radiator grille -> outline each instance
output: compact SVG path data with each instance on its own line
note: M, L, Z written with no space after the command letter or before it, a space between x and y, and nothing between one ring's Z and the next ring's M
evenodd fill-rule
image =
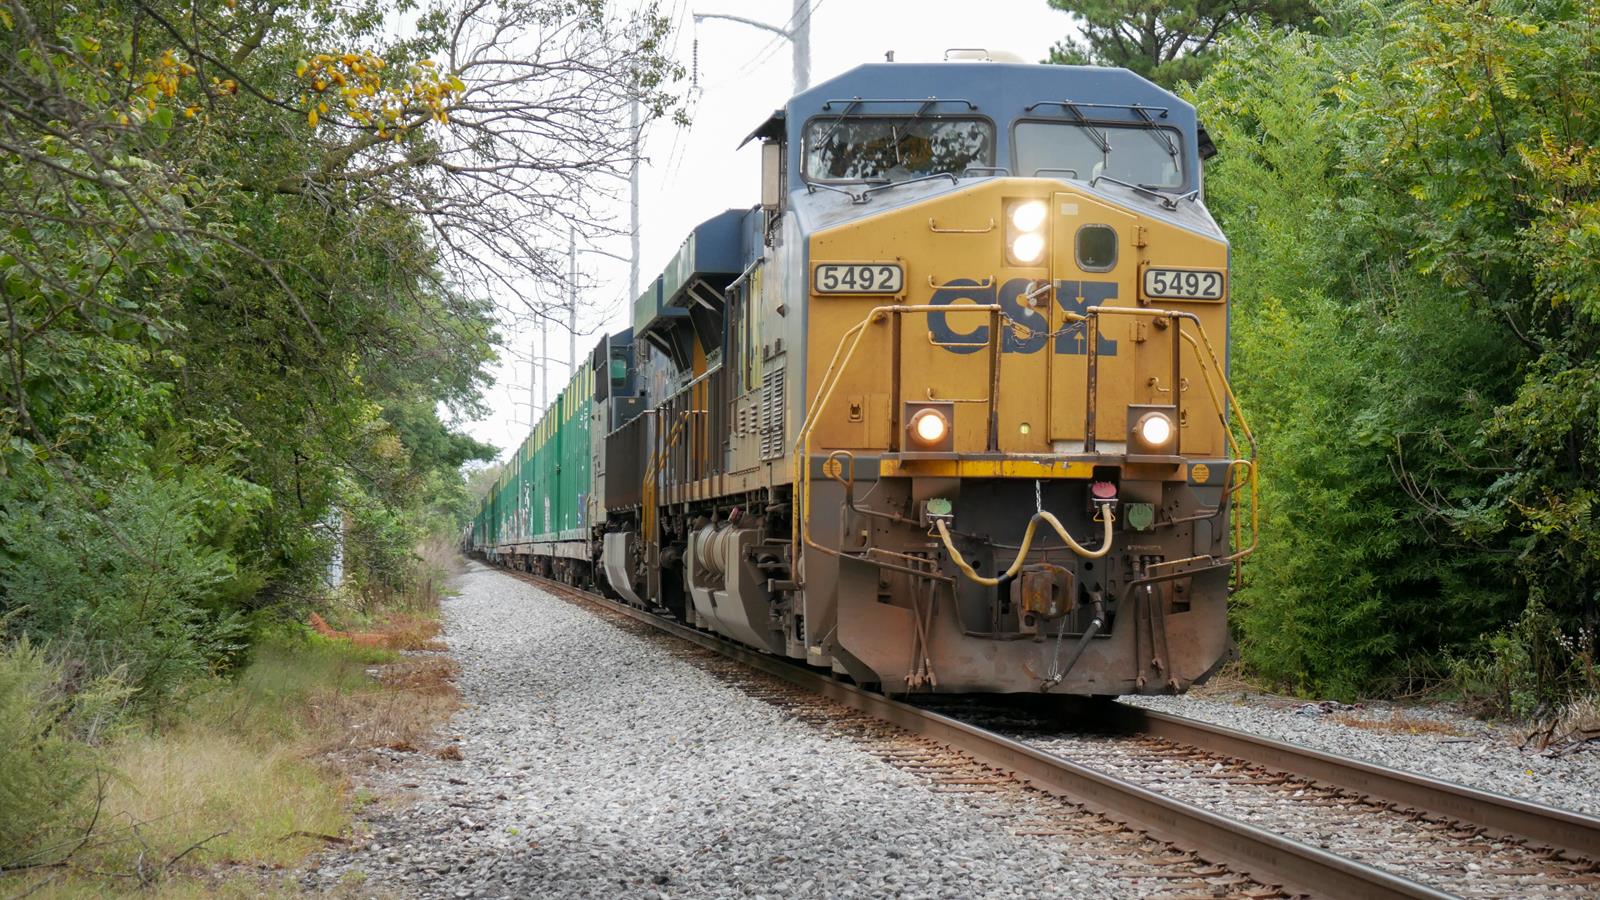
M782 456L785 448L785 408L785 368L779 367L766 372L762 381L760 410L761 458L764 460Z

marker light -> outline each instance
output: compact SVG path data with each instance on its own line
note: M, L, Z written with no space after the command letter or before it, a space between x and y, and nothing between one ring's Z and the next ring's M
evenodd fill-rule
M1013 207L1011 214L1011 224L1020 231L1029 232L1037 230L1044 223L1049 209L1043 200L1032 200L1020 203Z
M1031 265L1037 262L1042 258L1045 248L1045 239L1041 234L1031 232L1022 234L1013 240L1010 247L1012 256L1018 263L1025 265Z
M1136 431L1142 441L1151 447L1160 447L1166 445L1171 439L1173 435L1172 421L1164 414L1157 412L1150 412L1145 415L1137 422Z
M924 409L914 416L911 423L911 431L917 440L926 444L936 444L944 439L948 431L948 423L943 415L936 410L930 409Z

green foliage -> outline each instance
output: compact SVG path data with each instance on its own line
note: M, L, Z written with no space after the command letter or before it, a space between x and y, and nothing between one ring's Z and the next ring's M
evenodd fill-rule
M1600 269L1590 243L1600 204L1600 78L1590 64L1600 46L1600 12L1587 5L1513 5L1454 2L1339 6L1328 15L1339 27L1324 35L1258 29L1227 40L1193 96L1221 152L1207 170L1208 203L1234 243L1235 378L1263 442L1264 542L1236 608L1245 659L1263 676L1297 690L1347 695L1391 689L1420 660L1451 654L1531 680L1543 700L1568 679L1561 666L1526 665L1516 648L1532 646L1527 631L1592 635L1600 597L1600 529L1594 519L1600 456ZM1527 689L1488 675L1504 708L1528 713Z
M69 688L61 667L48 661L37 647L22 639L0 649L0 771L0 870L27 865L47 865L65 856L78 844L95 817L92 790L97 769L97 754L84 739L96 737L105 720L107 708L116 704L120 693L116 683L103 681Z
M454 431L441 416L474 412L492 353L492 306L447 273L441 238L455 234L425 211L454 201L442 184L414 170L431 161L467 82L422 60L440 48L451 24L442 9L424 17L418 34L392 41L378 4L243 7L228 0L83 9L24 0L0 0L0 347L0 615L87 678L118 674L141 712L166 710L185 682L231 664L260 609L300 610L327 594L323 578L340 531L363 542L346 563L354 582L403 590L417 565L411 549L453 504L462 462L494 451ZM311 95L340 98L319 129L306 121ZM596 10L568 8L546 24L579 18L599 32ZM421 121L386 119L394 104L428 108ZM531 13L505 6L504 14L527 26ZM507 168L534 184L526 159ZM380 49L328 54L327 46ZM324 83L336 70L347 91Z
M50 642L76 673L90 679L114 676L131 688L133 702L150 713L168 709L183 685L214 670L238 650L245 631L241 615L222 601L238 594L237 569L225 550L208 543L209 534L233 530L228 518L247 515L264 492L235 479L209 478L202 471L191 477L159 480L143 474L94 489L60 482L38 499L9 498L0 517L0 541L10 559L0 571L0 589L11 609L11 628L39 642Z
M1235 25L1272 23L1295 28L1309 24L1317 12L1307 0L1182 0L1178 2L1152 3L1141 0L1048 0L1051 7L1070 13L1082 39L1068 37L1052 48L1048 63L1126 67L1166 87L1199 80L1212 61L1214 43Z
M1450 675L1463 695L1477 699L1492 711L1505 713L1520 719L1527 719L1560 703L1569 661L1563 650L1560 633L1554 619L1543 605L1535 601L1529 603L1515 622L1500 630L1486 635L1460 655L1451 655L1449 661Z

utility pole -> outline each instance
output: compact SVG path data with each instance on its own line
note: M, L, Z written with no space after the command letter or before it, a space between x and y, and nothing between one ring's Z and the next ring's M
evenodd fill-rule
M810 34L811 0L794 0L793 12L788 27L781 27L735 15L706 13L696 13L692 15L696 22L709 19L727 20L773 33L791 42L793 54L793 94L800 94L808 88L810 72Z
M569 225L569 301L568 318L569 340L569 376L575 376L577 368L576 344L577 308L578 293L577 282L577 252L574 226Z
M627 301L630 311L639 294L640 262L640 112L637 98L630 102L630 134L632 163L630 173L630 275Z

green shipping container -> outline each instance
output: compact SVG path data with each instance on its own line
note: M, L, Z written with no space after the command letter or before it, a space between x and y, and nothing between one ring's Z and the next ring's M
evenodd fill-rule
M559 395L510 460L507 470L489 491L474 520L474 538L481 549L507 551L515 545L533 541L586 540L589 525L585 509L591 486L590 412L594 390L593 368L586 359L568 386Z

